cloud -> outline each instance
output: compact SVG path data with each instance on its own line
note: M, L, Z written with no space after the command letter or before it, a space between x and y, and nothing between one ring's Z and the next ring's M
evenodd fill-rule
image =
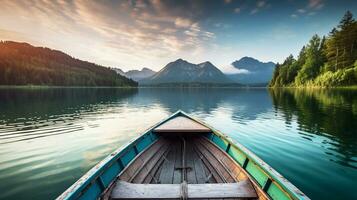
M294 14L291 14L290 17L293 18L298 18L298 15Z
M20 32L9 30L4 29L0 29L0 32L1 40L13 40L26 41L30 42L30 41L34 42L36 41L32 41L32 39L26 35Z
M236 14L240 13L241 9L238 7L234 9L234 13L238 13Z
M223 73L228 74L250 74L251 72L245 69L240 69L235 67L231 64L229 65L227 65L220 68Z
M178 28L179 27L187 28L191 26L192 22L188 19L183 18L179 17L177 19L176 17L175 24Z
M251 15L253 15L264 9L270 8L270 4L269 4L265 1L257 1L256 5L250 12Z
M314 8L319 9L320 9L324 7L324 4L320 3L322 4L320 4Z
M297 12L300 13L305 13L307 11L304 9L298 9Z
M264 7L266 4L266 2L264 1L258 1L257 3L257 7L260 8Z
M324 5L322 1L323 0L309 0L308 7L314 9L321 9Z
M298 18L300 16L312 16L316 14L317 10L321 9L324 5L322 1L323 0L309 0L308 3L305 8L301 8L296 10L293 14L290 15L291 18Z
M224 3L228 4L232 2L232 0L224 0Z
M255 9L251 10L250 14L252 15L256 14L259 10L258 8L253 8Z
M23 34L20 38L28 37L27 42L37 41L42 44L46 42L49 47L63 49L70 49L70 53L82 51L81 55L94 61L102 59L109 60L108 64L122 62L123 64L133 62L141 58L159 59L163 56L175 56L185 53L194 53L210 45L211 41L215 38L215 34L203 28L200 24L200 2L196 2L186 6L178 5L173 1L145 0L127 1L89 1L85 0L69 1L56 0L48 1L39 1L33 0L23 1L3 0L0 9L0 25L11 24L11 28ZM0 31L0 39L10 34ZM78 49L82 45L84 49ZM11 39L16 40L13 36Z

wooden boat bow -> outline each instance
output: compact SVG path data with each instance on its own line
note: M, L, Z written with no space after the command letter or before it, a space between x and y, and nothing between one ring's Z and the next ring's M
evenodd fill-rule
M244 147L208 125L191 117L182 111L178 111L168 118L149 129L124 147L116 151L89 172L57 199L192 199L307 199L309 198L264 162Z

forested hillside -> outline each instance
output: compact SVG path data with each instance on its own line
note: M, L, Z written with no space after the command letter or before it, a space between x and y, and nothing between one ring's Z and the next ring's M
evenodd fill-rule
M314 35L306 46L302 48L297 58L295 58L291 55L281 64L277 64L271 81L269 85L271 87L283 87L287 86L294 87L308 87L313 86L323 87L346 86L357 85L357 23L353 17L352 13L348 11L344 16L337 27L332 29L328 36L319 37L318 35Z
M119 75L114 71L108 68L74 58L60 51L52 50L48 48L36 47L26 43L21 43L9 41L0 42L0 85L35 85L58 86L137 86L136 82Z

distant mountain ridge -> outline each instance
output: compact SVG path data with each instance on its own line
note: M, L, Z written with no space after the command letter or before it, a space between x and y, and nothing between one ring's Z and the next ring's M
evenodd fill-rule
M131 80L139 81L146 78L153 76L156 72L148 68L144 68L146 67L142 68L142 70L130 70L124 73L126 77L133 79Z
M198 64L194 64L182 59L178 59L175 61L169 63L158 72L152 70L144 67L142 70L131 70L124 72L119 69L115 70L119 73L127 77L139 82L140 85L164 85L168 86L183 85L189 86L195 84L199 85L202 84L209 84L213 85L232 84L235 86L241 86L246 85L254 87L268 86L267 85L272 76L275 65L273 62L263 62L251 57L244 57L239 60L234 61L231 65L241 73L227 73L225 74L210 62L208 61Z
M237 68L250 70L254 71L258 71L262 70L267 67L270 67L275 65L275 63L271 62L262 62L256 59L251 57L246 56L244 57L243 57L239 60L234 61L232 64L233 66Z
M0 85L34 85L57 86L129 86L136 87L137 83L116 73L112 69L92 63L74 58L60 51L42 47L36 47L29 44L10 41L0 42Z
M216 85L225 84L232 84L233 82L224 74L216 67L211 63L207 61L199 64L190 63L182 59L177 60L169 63L162 69L149 78L143 79L138 83L141 85L149 85L172 84L218 84Z
M128 78L125 73L124 71L119 68L110 68L113 70L118 74L122 76L124 76Z
M233 68L240 69L241 73L229 74L227 74L228 77L232 79L232 80L243 84L254 85L267 85L270 80L271 80L275 66L275 63L271 62L262 62L254 58L250 57L243 57L239 60L237 60L232 63Z

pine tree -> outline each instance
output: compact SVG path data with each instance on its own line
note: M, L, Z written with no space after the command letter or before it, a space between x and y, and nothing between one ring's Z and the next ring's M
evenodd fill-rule
M327 69L331 71L336 71L340 69L352 67L353 63L357 58L357 52L356 48L357 44L357 22L355 21L351 12L347 11L343 18L341 20L338 26L338 29L334 29L335 31L330 35L328 40L326 43L325 54L327 58Z
M276 81L279 76L280 65L278 62L275 66L275 67L272 78L269 84L269 87L276 87Z
M353 19L353 14L349 11L347 11L341 20L338 26L338 28L343 29L347 28L349 26L355 22L354 17Z
M347 11L336 28L332 29L327 37L320 38L318 35L314 35L310 40L308 45L302 48L296 61L291 55L281 65L277 65L270 86L305 86L309 85L330 86L353 85L357 84L357 24L351 12Z
M316 77L318 74L323 63L322 62L322 53L320 48L321 44L321 40L319 36L318 35L314 35L310 41L308 47L307 45L306 54L306 61L301 70L299 71L295 81L297 85L301 85L306 83L307 81L312 79Z

